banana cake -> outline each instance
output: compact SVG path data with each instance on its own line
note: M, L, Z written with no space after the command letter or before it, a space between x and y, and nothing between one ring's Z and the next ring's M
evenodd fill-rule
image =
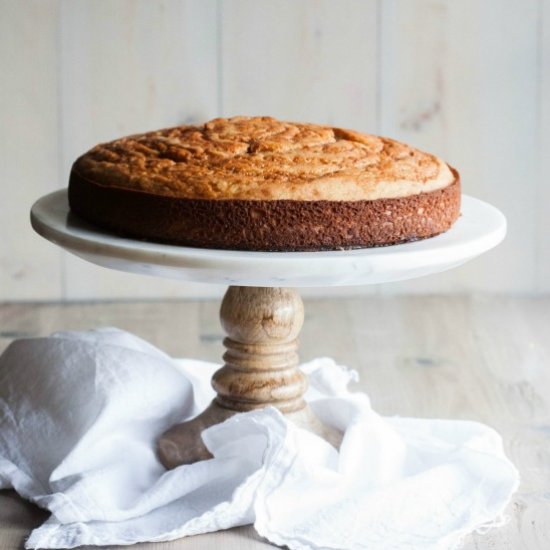
M314 124L285 122L269 117L235 117L215 119L202 125L186 125L126 137L98 145L77 159L72 166L69 184L70 209L82 218L112 232L133 238L193 247L269 251L329 250L390 245L434 236L448 230L458 217L460 210L460 178L455 170L437 157L394 140L355 131Z

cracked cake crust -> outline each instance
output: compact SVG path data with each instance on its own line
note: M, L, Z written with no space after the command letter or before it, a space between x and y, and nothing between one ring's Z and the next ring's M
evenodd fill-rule
M97 146L76 160L72 168L69 185L70 207L77 215L100 226L126 236L188 246L249 250L315 250L386 245L429 237L448 230L460 213L460 180L457 172L436 157L390 139L334 128L309 124L281 122L268 117L236 117L231 119L216 119L201 126L183 126L127 137Z

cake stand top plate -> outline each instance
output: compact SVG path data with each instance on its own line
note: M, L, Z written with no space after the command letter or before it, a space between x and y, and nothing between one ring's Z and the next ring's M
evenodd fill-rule
M104 267L135 273L197 282L249 286L280 287L302 287L362 285L403 280L443 271L461 264L496 246L504 238L506 231L506 219L498 209L480 200L462 195L462 215L448 232L429 239L385 247L347 250L307 252L260 252L202 249L155 243L120 237L98 228L80 219L70 212L66 188L44 196L33 205L31 212L31 225L40 235L83 259Z

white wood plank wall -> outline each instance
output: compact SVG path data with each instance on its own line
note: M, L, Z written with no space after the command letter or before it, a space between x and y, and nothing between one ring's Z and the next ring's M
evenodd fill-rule
M50 190L65 186L73 158L98 142L131 133L175 124L237 114L270 114L282 118L327 123L391 136L440 154L461 171L466 192L492 202L503 210L509 219L509 234L504 244L476 261L447 273L379 288L350 289L346 292L500 292L533 293L550 291L550 185L546 175L550 170L550 0L278 0L0 0L0 8L0 222L0 300L65 300L204 296L219 295L221 288L178 283L107 271L63 253L31 232L27 214L32 201Z

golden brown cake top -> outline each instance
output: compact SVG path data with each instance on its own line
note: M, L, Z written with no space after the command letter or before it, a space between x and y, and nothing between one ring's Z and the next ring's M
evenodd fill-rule
M448 166L437 157L390 139L343 129L304 123L283 122L269 117L234 117L215 119L201 126L181 126L127 137L97 146L76 160L73 170L79 175L102 185L125 188L170 197L197 199L297 200L306 201L318 200L347 201L402 197L431 191L447 186L455 180Z

